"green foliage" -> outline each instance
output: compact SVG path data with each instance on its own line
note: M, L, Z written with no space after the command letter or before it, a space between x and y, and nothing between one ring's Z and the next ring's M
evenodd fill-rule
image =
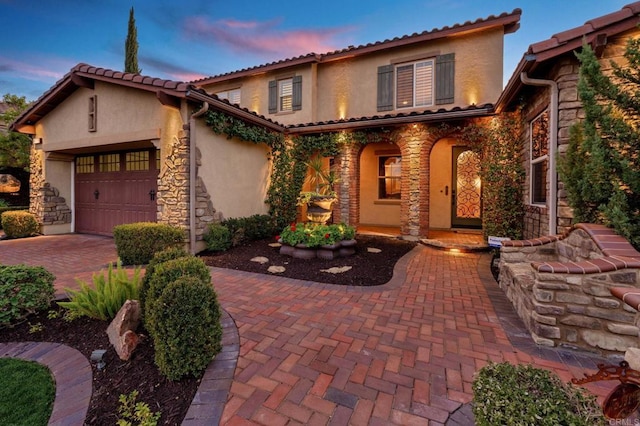
M222 332L220 321L221 312L214 289L209 282L205 282L195 277L182 277L166 286L155 307L157 311L154 337L155 357L155 362L162 374L170 380L178 380L183 377L190 375L196 376L204 371L214 355L220 351Z
M53 283L56 277L41 266L12 265L0 265L0 326L4 326L24 318L32 313L49 308L54 295Z
M110 263L105 277L103 273L93 273L93 286L80 279L76 280L80 286L79 290L66 288L65 291L69 297L70 302L57 302L60 306L73 312L73 317L86 316L104 321L113 319L126 300L137 300L139 295L141 267L135 268L133 275L130 279L127 270L123 268L121 262L117 262L116 271Z
M232 240L231 233L227 227L219 223L212 223L208 225L207 230L203 237L206 243L207 249L213 251L225 251L229 249L232 245Z
M156 266L167 261L190 256L183 247L171 247L156 253L146 266L145 273L142 279L139 291L139 296L140 306L144 307L150 280L154 273Z
M0 417L2 425L47 425L51 414L55 397L55 383L48 368L40 363L13 358L0 358L0 375L2 382L0 389Z
M221 224L230 230L232 246L237 246L252 241L273 237L277 232L276 222L270 215L253 215L252 216L240 218L232 218L224 220Z
M22 238L34 236L39 233L39 225L34 215L26 211L14 211L6 211L0 214L0 222L5 233L8 238Z
M168 225L148 222L138 222L140 223L125 224L114 227L114 239L118 255L124 265L137 265L146 264L153 258L154 254L167 248L179 246L183 244L185 235L182 229Z
M29 170L31 141L28 135L15 132L0 133L0 168L7 167L15 167ZM5 112L0 114L0 121L8 126L24 111L28 108L29 104L25 97L21 97L7 93L3 97L3 102L9 107Z
M317 247L323 245L332 245L339 241L352 239L355 235L355 228L344 224L333 224L325 225L309 223L293 223L283 229L279 237L279 241L284 244L294 246L298 244L303 244L310 248Z
M165 261L156 265L149 279L148 288L145 294L145 299L143 307L143 316L146 329L155 339L155 315L157 311L156 303L166 287L172 282L180 278L188 276L193 276L204 282L209 283L211 279L209 270L204 262L199 258L192 256L188 256Z
M588 394L581 389L569 384L563 384L558 377L548 371L535 368L529 365L514 365L506 363L488 364L479 371L472 385L474 395L473 404L473 412L477 426L512 425L528 425L545 426L570 425L581 426L604 425L604 418L594 396Z
M135 24L134 12L134 8L131 7L129 16L128 27L128 31L125 43L125 67L124 71L129 73L140 74L141 70L138 65L138 49L139 45L137 39L137 28Z
M118 410L119 418L117 422L117 426L156 426L161 416L161 412L152 412L148 404L147 403L136 401L139 393L137 390L133 390L130 394L121 394L119 397L119 405Z
M612 75L605 74L595 54L589 45L584 45L582 51L577 55L581 63L578 90L586 118L571 129L569 146L565 156L559 159L559 172L567 191L569 203L574 211L574 220L602 223L612 227L616 232L630 241L636 248L640 248L640 159L637 154L640 149L640 133L638 129L640 109L640 40L629 38L624 55L628 65L622 66L612 62Z
M521 148L524 138L524 127L521 110L511 113L504 113L493 118L490 123L482 125L470 125L460 130L462 139L467 143L480 155L481 163L480 175L482 183L483 209L482 213L483 231L486 237L490 235L518 239L522 238L524 211L523 192L525 177L525 172L521 159Z

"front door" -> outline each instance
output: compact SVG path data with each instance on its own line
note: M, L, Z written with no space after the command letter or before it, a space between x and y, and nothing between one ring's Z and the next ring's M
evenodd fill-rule
M480 160L478 155L467 147L454 146L452 156L452 195L451 199L452 205L452 228L481 228L482 224L481 219L481 191L480 168Z

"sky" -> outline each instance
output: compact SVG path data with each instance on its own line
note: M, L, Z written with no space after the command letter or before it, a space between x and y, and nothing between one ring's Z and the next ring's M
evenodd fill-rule
M124 69L124 56L130 7L134 8L139 47L138 62L143 74L171 80L189 81L310 53L321 53L449 26L512 11L519 7L522 11L520 30L505 36L504 81L508 80L530 44L547 39L556 33L582 25L585 21L619 10L632 0L323 0L319 1L217 0L0 0L0 26L4 35L0 44L0 97L8 92L34 101L79 63L117 70Z

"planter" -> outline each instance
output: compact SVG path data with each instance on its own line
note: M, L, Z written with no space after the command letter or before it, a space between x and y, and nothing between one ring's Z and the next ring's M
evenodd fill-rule
M278 253L300 259L312 259L316 257L327 260L331 260L340 257L346 257L355 254L355 250L356 240L344 240L344 241L329 245L325 245L318 247L309 248L304 244L298 244L294 247L283 243ZM342 243L346 241L349 246L343 246Z

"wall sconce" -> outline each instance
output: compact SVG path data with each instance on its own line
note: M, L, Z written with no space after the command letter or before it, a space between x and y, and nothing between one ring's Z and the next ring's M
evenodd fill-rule
M104 369L106 365L106 363L103 358L106 352L106 350L98 349L100 350L94 350L92 353L90 358L92 362L96 363L96 368L100 371Z

